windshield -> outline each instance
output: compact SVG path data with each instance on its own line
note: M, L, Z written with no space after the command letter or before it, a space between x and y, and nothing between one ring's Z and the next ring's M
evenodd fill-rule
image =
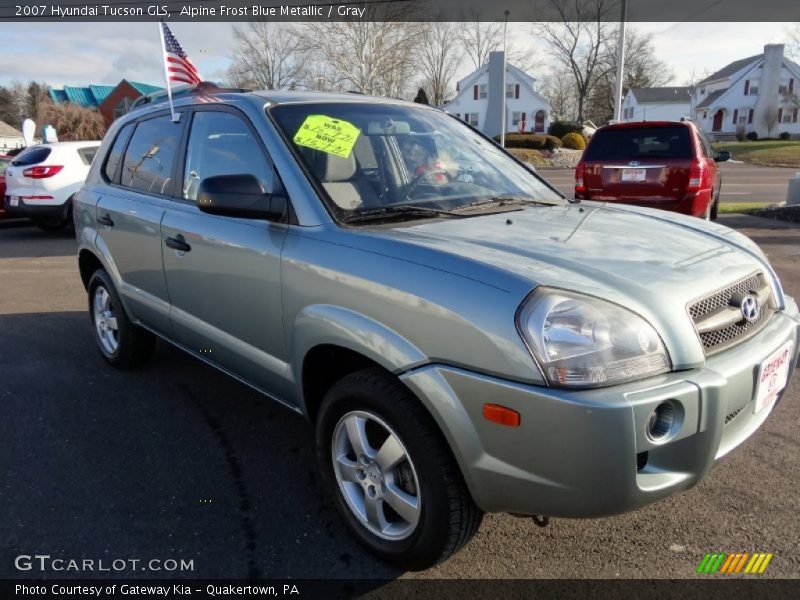
M428 109L379 103L316 103L277 106L271 110L271 114L316 182L325 190L331 212L340 219L351 220L376 212L435 217L454 211L473 210L484 204L532 201L553 204L565 201L533 174L504 153L498 146L475 133L469 127L444 113Z

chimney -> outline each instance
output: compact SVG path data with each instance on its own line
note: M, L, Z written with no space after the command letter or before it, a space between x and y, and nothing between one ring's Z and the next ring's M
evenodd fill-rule
M502 89L504 56L503 51L494 51L489 53L488 64L487 108L485 121L481 126L482 131L488 136L493 137L500 134L502 109L505 90Z
M762 137L770 134L763 122L763 116L769 111L777 112L779 95L778 90L780 84L784 53L784 44L767 44L764 48L763 61L757 101L756 100L754 125Z

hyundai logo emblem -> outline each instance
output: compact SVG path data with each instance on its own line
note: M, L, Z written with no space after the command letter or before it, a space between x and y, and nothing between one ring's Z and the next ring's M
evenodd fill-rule
M754 295L748 295L743 298L740 306L742 314L745 320L752 323L758 319L760 312L760 308L758 300Z

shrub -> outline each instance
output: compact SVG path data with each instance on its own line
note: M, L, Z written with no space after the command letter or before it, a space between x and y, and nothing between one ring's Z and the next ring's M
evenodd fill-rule
M584 150L586 146L586 141L582 134L571 132L573 133L568 133L561 138L562 143L565 148L576 150Z
M747 133L747 139L751 141L755 141L759 139L759 137L756 131L751 131Z
M509 148L508 151L519 159L532 165L535 167L545 167L550 165L549 161L541 151L516 148Z
M567 121L553 121L550 126L548 132L551 135L561 139L566 135L570 133L575 133L582 134L583 126L579 124Z
M783 131L785 132L780 133L779 138L781 140L790 140L791 138L791 134L787 131Z
M735 136L736 134L737 141L741 142L745 140L745 126L739 123L736 127Z
M535 150L553 150L562 146L562 142L559 138L549 135L525 133L510 133L505 136L505 146L508 148L519 148ZM499 135L494 139L499 142Z

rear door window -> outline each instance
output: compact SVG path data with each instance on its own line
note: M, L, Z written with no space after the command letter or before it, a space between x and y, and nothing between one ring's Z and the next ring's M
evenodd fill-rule
M4 159L0 159L0 176L4 176L5 172L6 169L9 164L9 161Z
M127 124L119 132L108 155L103 171L105 178L110 182L117 182L116 176L118 167L123 157L123 152L133 126L132 124Z
M35 146L27 149L20 153L11 163L14 166L26 166L35 165L45 161L51 153L51 148Z
M645 159L689 159L693 158L691 139L688 128L684 126L658 127L624 128L600 130L596 132L584 155L584 160L593 161L603 161L614 160L627 161Z
M171 190L173 167L182 129L181 123L173 123L169 115L144 120L138 123L129 143L124 157L121 178L121 185L140 191L161 195L169 195Z

